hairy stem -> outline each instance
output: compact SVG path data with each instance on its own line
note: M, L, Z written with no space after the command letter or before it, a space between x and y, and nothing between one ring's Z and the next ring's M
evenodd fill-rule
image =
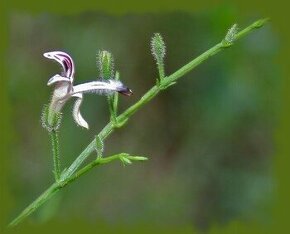
M54 130L52 130L49 134L51 139L52 147L53 157L54 171L55 181L58 181L60 178L61 171L60 164L60 158L59 147L58 132Z
M66 170L61 174L60 181L53 184L39 197L32 203L15 219L10 224L10 226L15 226L25 218L35 211L38 207L46 201L59 190L75 180L90 170L97 165L104 164L120 158L123 154L120 154L105 158L98 158L81 169L77 171L83 162L88 158L91 153L95 151L95 140L93 140L76 159L67 170ZM194 68L212 56L224 49L228 48L233 45L233 42L229 43L222 41L193 60L169 76L163 78L160 83L154 86L148 91L134 104L117 117L118 127L122 127L133 114L157 95L161 91L166 89L176 82L181 77L189 72ZM262 19L255 22L235 35L235 41L241 38L256 29L262 27L266 23L267 19ZM98 136L102 142L113 132L116 127L111 120L102 130L98 135Z
M112 95L113 96L108 96L108 102L110 114L110 121L114 123L116 126L117 122L116 115L116 110L114 108L114 96Z
M158 66L159 78L159 80L162 80L165 76L164 66L163 62L161 63L160 61L157 66Z

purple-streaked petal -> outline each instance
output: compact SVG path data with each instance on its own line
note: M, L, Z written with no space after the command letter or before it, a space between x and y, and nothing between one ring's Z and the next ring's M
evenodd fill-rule
M57 61L61 65L63 69L62 76L67 77L73 82L75 69L74 67L74 63L72 59L67 53L60 51L51 51L53 52L48 52L43 54L44 57Z

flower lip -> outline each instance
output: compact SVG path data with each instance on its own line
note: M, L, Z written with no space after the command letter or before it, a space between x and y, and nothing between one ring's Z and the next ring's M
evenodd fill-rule
M55 83L58 82L67 82L71 83L71 80L69 78L60 76L59 74L58 74L54 76L49 79L47 85L50 86Z

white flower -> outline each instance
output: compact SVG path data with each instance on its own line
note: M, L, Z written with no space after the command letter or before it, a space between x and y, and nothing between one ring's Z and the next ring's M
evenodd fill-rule
M86 83L73 86L74 76L75 71L73 59L67 54L63 52L59 51L54 51L42 54L47 58L57 61L62 67L62 71L61 75L57 74L50 78L47 84L49 86L54 85L54 90L51 101L49 109L48 122L52 124L55 113L59 113L66 102L72 97L77 98L73 110L73 115L74 119L79 126L83 127L88 129L88 125L80 113L80 108L83 98L83 93L91 92L101 94L109 94L115 91L125 95L129 96L133 93L129 88L122 84L122 82L113 79L107 80L92 81Z

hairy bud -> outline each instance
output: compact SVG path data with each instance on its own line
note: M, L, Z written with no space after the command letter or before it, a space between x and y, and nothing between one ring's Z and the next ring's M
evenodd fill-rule
M97 64L99 71L101 79L102 78L108 80L108 79L112 79L114 76L114 61L113 57L111 53L107 51L99 51L99 52L97 56Z
M234 24L228 31L226 35L224 40L225 40L226 43L231 44L234 42L236 38L236 34L238 33L238 25L236 24Z
M165 56L166 52L166 49L165 44L162 37L159 33L155 33L151 40L151 50L152 54L156 60L158 64L162 63L163 65L163 60Z

